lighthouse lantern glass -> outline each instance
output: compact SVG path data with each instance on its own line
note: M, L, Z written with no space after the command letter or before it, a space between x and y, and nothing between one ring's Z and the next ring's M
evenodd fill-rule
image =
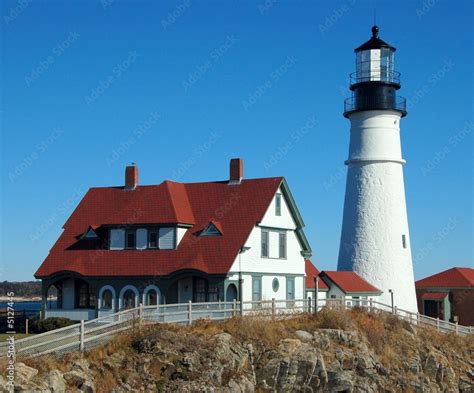
M356 68L357 82L376 81L393 81L394 67L394 51L389 48L378 48L376 49L368 49L357 52L356 59Z

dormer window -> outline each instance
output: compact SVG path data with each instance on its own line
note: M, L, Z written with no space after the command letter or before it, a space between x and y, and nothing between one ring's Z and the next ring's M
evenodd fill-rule
M92 226L89 226L85 233L82 236L83 239L96 239L99 237Z
M178 243L181 239L178 240L176 227L144 227L112 228L110 230L110 238L109 242L110 246L110 250L121 250L125 249L130 250L138 250L143 251L148 249L155 250L173 250L177 248Z
M136 231L134 230L127 230L126 233L126 248L129 249L135 249L136 247Z
M159 244L159 234L158 230L151 230L149 231L148 242L148 248L153 249L157 249Z
M204 229L201 233L200 236L221 236L222 234L221 230L218 229L218 224L213 222L210 222Z

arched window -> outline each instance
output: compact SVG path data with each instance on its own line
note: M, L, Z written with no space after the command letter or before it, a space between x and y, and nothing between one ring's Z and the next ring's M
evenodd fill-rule
M55 309L62 308L62 288L60 284L53 284L48 288L46 300L47 300L47 309Z
M149 290L146 297L146 305L150 305L150 306L159 304L158 303L158 296L156 291L152 289L153 290Z
M131 289L127 289L129 290L126 290L123 296L123 308L128 309L136 307L135 300L135 293Z
M146 306L155 306L159 304L160 302L160 297L161 295L160 290L156 285L152 284L150 284L144 289L143 294L143 304Z
M107 289L103 292L102 297L102 308L107 309L112 309L113 295L111 291L112 290Z

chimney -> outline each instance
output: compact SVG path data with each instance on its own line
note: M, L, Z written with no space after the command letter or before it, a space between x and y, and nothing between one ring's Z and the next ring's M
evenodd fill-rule
M235 158L230 160L230 177L229 184L240 184L240 183L243 178L243 160L239 158Z
M136 163L132 163L132 164L126 167L125 174L125 190L133 190L137 187L138 183L138 167L134 164Z

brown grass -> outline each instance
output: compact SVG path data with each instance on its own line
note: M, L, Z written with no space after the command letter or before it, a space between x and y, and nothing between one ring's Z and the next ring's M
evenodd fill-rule
M462 356L469 356L469 350L474 349L474 334L469 338L439 333L432 329L420 328L413 328L406 322L390 314L379 312L370 312L360 309L349 310L325 308L316 315L301 314L274 321L269 320L268 316L238 317L218 323L202 319L192 326L164 325L151 325L119 335L107 344L91 350L83 355L89 362L96 375L96 387L98 392L109 392L128 379L127 368L134 367L139 358L134 344L148 337L155 335L157 340L163 339L165 331L177 333L178 340L182 340L184 347L192 349L195 345L208 346L212 345L214 335L224 332L231 334L235 340L243 343L250 342L257 347L265 350L274 349L283 338L295 338L295 330L303 330L311 333L319 329L339 329L357 331L375 351L383 365L388 368L393 367L402 360L428 342L441 350L451 349L445 353L453 353L452 349ZM63 372L68 371L75 360L82 356L76 352L60 358L50 355L35 359L27 359L25 363L39 370L41 375L53 369L58 369ZM107 357L118 352L125 353L124 367L114 370L107 369L103 364ZM149 363L150 371L157 381L157 389L161 389L161 366L157 360ZM326 351L328 356L333 357L332 351Z

